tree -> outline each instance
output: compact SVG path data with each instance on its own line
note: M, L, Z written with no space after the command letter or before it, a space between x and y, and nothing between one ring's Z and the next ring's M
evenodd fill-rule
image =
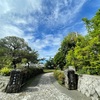
M89 35L92 37L94 37L98 35L100 36L100 8L96 13L94 17L93 18L89 20L90 19L84 18L82 19L84 22L88 31Z
M93 22L94 18L96 20L94 16L91 21L90 21L86 19L83 20L85 20L87 25L89 26L87 27L89 31L88 30L89 34L87 34L84 38L80 37L79 37L77 42L75 48L70 50L66 56L67 67L68 65L72 65L78 70L84 70L84 73L93 74L100 74L100 70L99 72L100 66L100 62L99 64L100 60L100 34L99 36L100 32L99 34L98 31L99 26L97 29L97 25L95 28L95 23Z
M68 51L68 54L66 56L66 63L67 61L66 66L67 67L70 65L75 67L77 71L77 68L80 68L82 65L83 60L83 56L82 53L84 53L83 50L84 47L87 46L88 42L83 36L79 36L77 39L76 46Z
M24 61L28 64L28 68L31 61L31 63L37 63L38 61L38 52L34 50L30 52L26 52L24 56L24 57L26 60Z
M0 42L0 49L1 47L0 53L1 57L6 57L6 58L10 57L11 58L11 62L12 62L15 68L16 68L16 64L21 62L23 58L24 58L28 59L28 63L31 57L32 59L34 54L34 57L36 60L37 56L37 55L35 51L32 52L32 50L24 40L25 39L13 36L8 36L6 37L1 39Z
M77 37L80 35L78 33L72 32L73 33L69 33L63 40L61 44L61 46L60 50L66 55L69 50L74 47L75 47L77 41Z
M54 69L55 65L53 59L53 58L50 57L49 60L46 60L45 67L49 69Z
M74 49L78 40L79 41L82 40L80 39L84 37L79 34L74 32L71 33L69 33L63 40L61 44L61 48L60 46L59 50L55 56L54 59L55 64L59 65L61 68L62 70L63 68L66 64L67 63L66 56L70 50Z
M98 74L99 73L100 74L99 70L96 69L100 68L100 62L99 64L100 60L100 8L96 13L94 17L89 20L90 19L84 18L83 17L83 21L84 21L88 31L88 39L89 43L88 41L89 44L85 47L83 48L85 53L87 51L88 52L87 55L89 55L84 57L86 58L84 62L85 62L84 66L86 67L87 65L89 69L93 69L88 73L92 73L93 75L93 73Z
M15 36L9 36L2 39L0 40L0 47L2 47L8 50L8 54L11 55L12 57L20 56L20 54L18 54L20 50L21 51L22 50L23 51L23 50L26 50L26 51L29 50L29 51L32 49L27 45L27 43L24 41L24 39L18 37L15 37ZM18 52L18 53L17 52Z
M86 36L82 36L76 33L72 33L68 34L69 35L65 37L61 44L61 46L57 54L55 55L54 60L56 64L62 63L64 66L64 59L66 60L65 65L66 63L66 67L68 67L70 65L74 66L78 71L80 70L84 72L84 73L93 74L99 74L100 76L100 11L99 9L95 16L91 19L90 20L86 18L81 19L85 22L86 27L88 31L88 34Z
M54 62L56 66L60 66L59 67L62 71L65 64L65 54L64 56L63 52L59 51L59 53L58 51L54 57Z

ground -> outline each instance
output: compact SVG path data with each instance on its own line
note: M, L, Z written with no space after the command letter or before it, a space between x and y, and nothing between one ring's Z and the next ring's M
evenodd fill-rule
M9 94L9 93L0 92L0 100L75 100L74 98L72 99L71 95L67 95L67 93L64 93L67 91L61 91L61 87L60 89L59 85L56 84L56 80L54 78L52 73L45 73L47 74L43 74L36 77L35 79L31 80L31 83L27 85L29 86L23 88L23 90L19 93L13 93ZM80 98L82 99L78 98L81 100L84 100L84 99ZM86 99L85 100L89 100L90 99ZM64 86L63 88L65 88Z

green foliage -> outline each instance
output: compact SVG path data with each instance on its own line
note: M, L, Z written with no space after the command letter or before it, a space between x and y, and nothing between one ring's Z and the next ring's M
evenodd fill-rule
M58 81L58 77L61 73L61 71L59 70L55 70L54 72L54 76Z
M90 74L97 74L95 73L99 74L96 72L91 71L95 69L88 70L90 71L86 72L88 71L84 71L83 67L85 66L86 68L87 66L91 68L91 67L95 67L96 70L97 65L99 69L100 67L100 62L99 64L100 60L100 41L98 36L96 37L95 37L89 40L90 41L84 44L83 40L81 43L81 44L80 46L78 42L76 46L73 50L70 50L66 56L67 65L71 65L75 66L79 71L80 69L83 70L82 73L85 72L83 73Z
M79 41L80 42L83 37L79 34L74 32L70 33L63 39L63 40L61 44L61 48L60 46L59 50L54 57L54 63L62 69L60 70L62 70L64 66L65 66L67 61L66 60L66 56L70 50L75 48L77 41Z
M0 69L4 67L11 67L12 65L11 57L7 56L1 56L0 59Z
M9 76L12 69L7 67L5 67L0 70L0 74L5 76Z
M20 70L24 76L24 81L29 79L30 78L42 73L43 73L43 69L41 68L35 68L29 67L31 68L24 68L20 69Z
M83 53L82 48L84 48L88 42L85 43L84 41L86 41L84 37L80 36L78 36L77 39L76 46L68 51L67 55L66 56L66 62L67 62L65 67L67 68L69 66L75 66L75 68L76 68L81 65L82 65L83 57L82 55L78 55Z
M100 68L98 67L92 67L88 66L90 67L86 66L88 67L83 67L83 68L78 70L77 73L82 74L97 75L100 75Z
M99 9L93 18L89 20L90 19L84 18L83 17L83 21L84 21L87 28L88 32L91 37L94 37L98 35L100 36L100 9Z
M64 64L65 66L65 56L64 58L65 55L60 51L55 55L54 60L54 62L56 66L57 67L59 67L62 71Z
M28 60L26 61L27 63L31 61L33 63L37 63L38 61L37 57L38 59L38 52L34 50L33 50L29 52L25 52L24 57L25 58Z
M43 69L44 73L50 73L56 71L53 69Z
M23 58L21 62L23 63L27 63L27 59L25 58Z
M89 20L90 19L84 18L82 19L84 22L88 31L88 34L86 36L82 36L76 33L71 33L66 36L62 42L58 52L57 53L54 58L54 61L56 65L60 65L63 69L63 65L66 68L71 65L72 66L74 66L76 70L80 73L80 72L86 74L95 74L100 75L100 70L99 72L100 66L100 9L99 9L96 14L93 18Z
M49 60L46 60L45 67L48 69L54 69L55 66L53 58L49 58Z
M74 55L73 50L70 50L67 55L66 57L67 65L66 63L67 66L65 67L72 65L74 65Z
M58 77L58 82L61 84L65 84L65 76L62 72Z
M22 60L25 59L26 59L26 61L25 60L23 61L26 62L29 64L29 62L37 63L38 59L37 61L38 54L37 51L31 49L28 45L24 40L25 39L13 36L7 36L7 37L0 39L0 68L1 68L7 65L7 66L10 65L8 66L14 65L16 68L16 64L23 62Z
M94 75L92 74L100 75L100 10L99 10L94 17L90 20L86 19L88 18L83 18L84 23L85 22L88 32L88 33L84 38L80 38L80 41L78 40L74 49L69 50L67 55L66 56L66 60L67 64L65 65L69 66L67 65L71 65L75 66L75 69L76 67L78 72L84 74L82 73L86 74L90 74Z
M65 82L65 76L63 71L59 70L55 70L54 72L54 76L58 81L60 84L64 84Z

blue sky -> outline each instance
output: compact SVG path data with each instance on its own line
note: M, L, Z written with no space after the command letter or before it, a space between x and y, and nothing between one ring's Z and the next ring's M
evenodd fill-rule
M29 45L31 48L37 50L40 58L44 57L48 59L49 57L53 57L56 53L58 49L60 46L61 42L66 35L70 32L77 32L83 35L86 35L87 33L85 26L81 19L84 17L91 18L93 17L96 12L100 7L100 0L0 0L0 38L4 38L6 36L17 36L25 39L25 40Z

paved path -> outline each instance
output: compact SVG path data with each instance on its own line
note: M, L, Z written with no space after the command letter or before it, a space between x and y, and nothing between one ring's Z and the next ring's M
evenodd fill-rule
M0 92L0 100L89 100L87 99L79 99L81 98L77 99L74 99L72 95L72 98L71 95L69 95L70 94L72 94L65 91L61 91L61 90L65 90L58 87L61 85L57 84L57 83L52 74L53 73L45 73L47 74L43 74L38 76L34 79L32 79L31 83L27 85L29 86L26 88L24 87L23 91L19 93L5 94L7 93ZM74 96L77 97L77 96L78 95ZM67 96L67 92L68 94L68 95Z
M6 88L6 84L7 85L9 80L9 76L4 77L6 76L1 76L0 74L0 91L2 91Z
M53 76L54 75L49 76L51 77L51 80L55 87L61 91L63 93L69 96L75 100L91 100L91 98L89 97L87 97L78 91L76 90L69 90L64 86L59 85L59 84L55 79Z
M51 74L52 73L46 73L48 74L44 74L39 76L34 80L33 81L25 90L20 93L16 93L8 94L1 92L0 93L0 100L73 100L65 94L61 93L52 83L50 78Z

